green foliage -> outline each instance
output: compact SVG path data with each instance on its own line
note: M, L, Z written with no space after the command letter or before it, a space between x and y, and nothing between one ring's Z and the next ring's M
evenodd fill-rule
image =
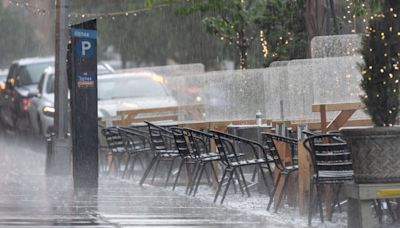
M366 64L361 66L363 76L361 86L366 95L361 98L366 107L367 113L371 116L372 120L376 126L391 126L395 123L400 103L399 99L400 61L400 22L398 16L400 13L400 3L396 0L391 1L389 0L384 7L383 15L376 17L370 21L370 29L368 34L364 37L362 53ZM394 9L392 12L390 8Z
M38 41L35 35L35 33L32 27L29 23L28 15L24 14L24 11L17 9L9 8L3 9L0 3L0 31L1 35L0 44L0 68L4 67L8 67L13 60L18 59L24 57L30 57L35 56L38 51L37 49L38 45Z
M254 60L253 56L262 54L260 47L255 47L254 43L260 46L260 31L264 32L265 36L264 38L268 47L268 53L264 60L256 59L263 62L263 66L268 66L272 61L279 60L284 60L294 58L301 58L305 57L305 49L307 44L304 23L304 0L202 0L192 1L179 9L177 14L184 15L188 15L195 12L208 12L209 16L205 17L203 21L209 33L213 34L222 40L237 48L241 68L247 68L249 64L247 61L248 56ZM260 53L249 53L256 50Z
M367 15L368 13L372 14L376 14L382 12L383 8L383 4L384 5L386 0L353 0L354 7L353 10L353 14L354 14L358 17ZM364 4L364 8L363 6Z
M169 61L183 64L200 62L204 64L207 69L216 69L219 65L219 59L230 59L231 51L228 52L225 44L213 39L206 31L202 23L202 17L201 12L183 17L175 14L177 7L175 4L168 5L170 1L158 1L154 0L154 4L146 5L150 7L148 11L143 11L136 14L132 13L127 16L123 15L115 16L104 16L101 20L98 16L98 44L100 59L107 58L103 54L108 48L112 47L113 51L121 57L122 62L127 64L126 67L135 66L166 65ZM87 0L83 3L76 1L72 9L72 13L95 12L121 12L144 8L144 1L110 0ZM73 18L72 23L77 23L88 18ZM161 3L163 6L159 7Z
M264 65L267 66L274 61L287 60L297 58L306 58L307 39L307 35L305 31L304 12L305 0L269 0L267 1L262 1L258 6L258 8L266 9L262 11L259 11L255 18L255 22L258 27L259 28L264 31L268 45L269 51L268 55L266 56Z

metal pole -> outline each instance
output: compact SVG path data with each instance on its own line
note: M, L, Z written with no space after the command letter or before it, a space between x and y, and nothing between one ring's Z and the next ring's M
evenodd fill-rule
M71 175L71 153L72 155L71 141L67 134L69 121L68 120L68 90L67 67L67 54L69 30L68 27L68 18L69 0L56 0L56 10L55 59L55 107L54 130L55 136L54 141L50 141L51 145L50 147L52 151L48 152L48 163L46 169L47 174L54 175L61 175L66 176Z
M68 91L67 68L67 61L68 33L68 20L69 0L56 0L56 36L55 77L55 129L56 139L63 139L67 138L67 132L68 130L67 123L69 123L67 114L68 110Z

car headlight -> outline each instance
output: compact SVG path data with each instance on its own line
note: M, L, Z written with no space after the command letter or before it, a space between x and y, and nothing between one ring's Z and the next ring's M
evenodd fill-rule
M42 110L44 115L50 117L54 117L54 113L55 111L54 107L45 106Z

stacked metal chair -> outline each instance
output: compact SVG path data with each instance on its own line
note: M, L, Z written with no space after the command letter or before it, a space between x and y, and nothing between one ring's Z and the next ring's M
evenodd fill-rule
M145 121L148 127L149 138L150 142L150 146L153 152L153 157L150 162L141 179L139 184L142 186L148 176L150 172L154 167L152 182L153 184L160 162L162 161L171 162L170 166L165 183L165 186L167 186L171 175L173 166L176 159L180 158L179 151L175 147L174 139L172 132L168 128L159 126L155 124Z
M109 175L111 171L112 171L112 169L113 165L116 170L116 175L119 176L121 171L121 165L125 155L127 155L124 143L117 127L109 127L107 128L103 128L101 131L107 142L108 147L111 152L111 160L109 163L107 170Z
M257 167L259 170L264 182L269 195L271 196L271 192L263 166L267 167L271 180L273 177L270 165L273 161L263 146L257 142L236 136L216 131L210 131L214 136L217 149L222 159L222 161L225 166L224 172L219 184L214 200L215 203L223 186L223 182L226 176L228 179L220 203L222 204L225 198L234 174L238 177L238 182L239 186L243 185L248 197L250 194L242 167L243 168L248 167Z
M217 173L214 166L212 162L219 162L221 158L219 154L211 152L210 149L211 142L213 135L208 133L186 128L171 128L175 140L176 146L182 158L173 188L174 190L178 181L183 165L186 165L189 180L187 185L186 192L195 196L198 190L199 185L204 173L207 173L207 180L210 185L209 173L208 175L206 167L209 164L213 174L214 180L218 181ZM189 167L190 165L194 165L194 174L190 172Z
M128 128L118 127L118 130L123 142L124 147L127 154L127 157L125 161L125 167L123 175L123 178L127 176L129 178L133 177L133 175L135 168L135 163L138 161L144 171L144 163L143 165L142 157L150 152L151 152L150 142L148 136L139 131L134 128Z
M348 182L353 180L353 174L351 156L346 143L339 134L324 134L318 135L311 136L304 141L304 145L310 154L313 166L314 172L310 186L309 207L309 214L308 221L311 226L312 214L314 207L314 195L313 193L315 185L317 192L317 197L316 202L319 208L321 222L325 221L324 220L322 202L322 190L323 185L336 185L337 187L334 195L335 197L332 205L325 205L334 207L335 205L339 204L338 200L339 192L343 183Z
M278 175L275 182L273 191L269 202L267 208L269 210L275 197L277 193L279 194L278 198L278 202L276 203L275 212L277 212L281 203L284 194L287 187L288 182L290 176L298 171L297 156L296 154L297 150L297 140L290 138L270 133L262 133L262 139L266 149L271 155L273 159L275 165L275 169L278 169ZM291 161L287 162L283 162L274 141L279 141L288 144L291 151ZM278 186L282 177L284 181L281 191L277 192Z

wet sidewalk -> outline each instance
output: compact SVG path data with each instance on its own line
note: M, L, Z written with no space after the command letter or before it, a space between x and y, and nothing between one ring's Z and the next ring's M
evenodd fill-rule
M237 210L227 209L216 204L204 202L192 197L187 197L164 188L148 186L140 187L137 183L114 178L101 177L97 196L93 194L88 198L81 198L78 193L74 195L70 179L54 178L47 178L44 174L44 164L45 160L44 147L39 146L35 147L25 145L21 140L1 138L0 143L1 152L0 157L0 227L247 227L268 227L268 220L263 216L252 215Z
M222 206L212 203L214 194L208 186L201 186L196 197L185 196L185 187L179 186L174 193L170 188L146 185L140 187L136 181L100 176L98 194L92 194L88 196L74 193L71 179L55 178L49 178L44 175L45 154L45 145L27 140L23 140L13 137L0 136L0 227L90 227L159 227L177 227L186 228L190 227L255 228L261 227L304 228L308 227L306 217L299 216L297 208L283 207L276 213L265 210L269 198L265 195L253 193L250 198L237 194L230 193ZM313 227L336 228L346 227L347 219L346 211L341 213L336 212L332 222L320 223L317 214L313 220ZM398 224L377 225L377 227L387 228L398 227Z

